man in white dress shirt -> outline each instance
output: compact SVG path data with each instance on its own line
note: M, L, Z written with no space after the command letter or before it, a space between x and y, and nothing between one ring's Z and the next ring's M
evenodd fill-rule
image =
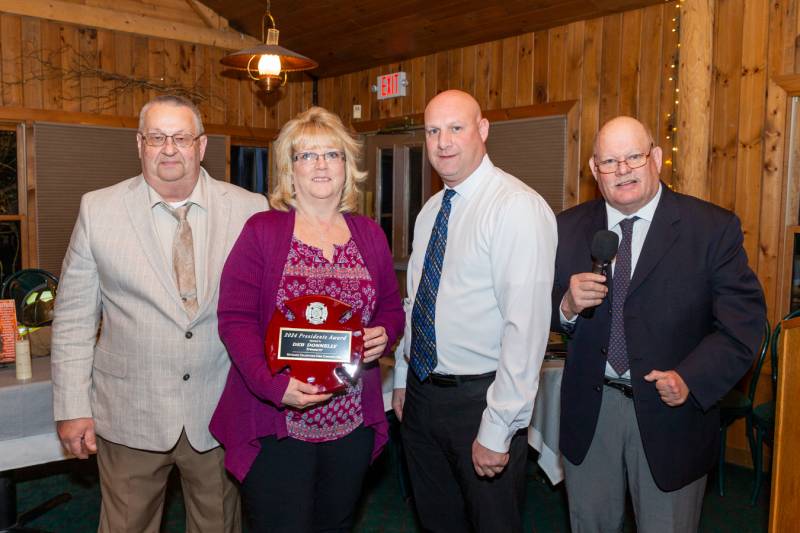
M475 99L462 91L450 90L433 97L424 112L428 158L446 186L426 203L416 219L413 248L408 267L408 291L405 357L397 362L393 408L403 424L403 437L416 505L424 529L434 531L521 531L526 451L525 431L530 421L549 330L551 292L557 239L554 215L542 197L519 180L492 165L485 148L489 127Z

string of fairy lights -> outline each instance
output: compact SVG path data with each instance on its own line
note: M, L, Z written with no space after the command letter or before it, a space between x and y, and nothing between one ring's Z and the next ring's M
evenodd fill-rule
M666 0L667 3L674 3L674 13L669 17L671 26L671 32L676 34L677 40L676 47L672 54L670 66L670 73L668 77L668 85L663 89L666 91L672 90L674 95L671 99L672 107L670 111L665 113L665 139L672 142L671 153L666 155L664 161L664 165L670 169L671 175L669 181L671 188L677 183L677 166L676 161L678 156L677 119L677 110L679 102L679 86L678 82L681 38L680 27L681 5L685 0Z

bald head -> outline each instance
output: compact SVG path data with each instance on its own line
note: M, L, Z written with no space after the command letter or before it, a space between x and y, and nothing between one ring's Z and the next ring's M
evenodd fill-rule
M645 139L649 143L653 143L653 137L649 129L643 124L635 118L628 116L618 116L606 122L601 128L595 138L594 149L596 154L598 145L602 138L618 135L621 132L627 132Z
M458 90L448 90L437 95L428 104L425 110L425 121L426 141L429 159L433 167L448 186L453 187L462 182L476 170L486 153L485 142L488 137L489 123L482 116L478 102L469 94Z
M426 107L425 112L426 120L429 113L437 113L441 108L450 109L457 108L467 115L471 115L478 122L482 117L480 107L477 101L474 97L464 91L456 90L447 90L440 93L430 100Z
M593 156L589 162L591 170L607 203L626 215L631 215L643 207L657 194L660 184L659 176L662 163L662 152L660 148L653 145L653 138L647 127L633 117L621 116L610 120L602 126L595 139Z

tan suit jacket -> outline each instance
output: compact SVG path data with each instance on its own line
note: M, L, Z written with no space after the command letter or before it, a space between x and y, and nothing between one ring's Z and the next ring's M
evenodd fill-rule
M195 450L204 451L219 445L207 428L224 385L230 365L228 354L217 333L218 286L222 267L246 220L254 213L267 209L266 198L212 178L202 169L200 179L205 180L208 208L205 287L197 316L190 320L182 305L174 278L161 250L151 212L147 185L142 175L85 195L63 265L53 324L52 369L55 420L94 417L96 433L110 441L137 449L165 451L175 446L183 428Z

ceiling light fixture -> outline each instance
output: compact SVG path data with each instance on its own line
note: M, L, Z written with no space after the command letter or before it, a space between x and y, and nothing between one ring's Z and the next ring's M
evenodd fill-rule
M279 35L275 20L270 12L271 2L268 2L266 11L262 19L262 39L264 43L255 47L235 52L222 58L221 63L236 70L245 71L249 78L253 80L260 89L268 93L284 85L286 81L288 72L302 71L316 68L319 64L311 59L278 45Z

